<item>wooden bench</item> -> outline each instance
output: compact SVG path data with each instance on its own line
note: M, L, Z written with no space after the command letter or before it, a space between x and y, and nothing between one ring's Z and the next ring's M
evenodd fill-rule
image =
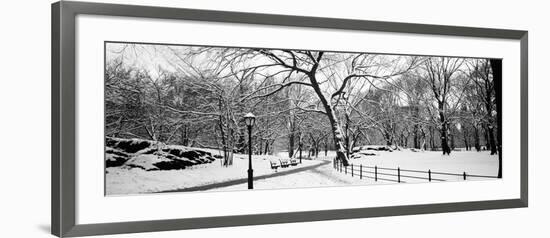
M294 166L298 165L298 161L299 162L297 159L293 158L291 159L290 160L290 165Z
M280 166L283 168L289 167L290 166L289 159L281 159L279 160L280 162Z
M272 170L273 168L276 172L279 167L279 163L278 163L275 161L270 161L270 165Z

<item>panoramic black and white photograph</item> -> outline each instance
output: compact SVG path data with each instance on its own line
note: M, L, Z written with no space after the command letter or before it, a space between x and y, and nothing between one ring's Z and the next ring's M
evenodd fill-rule
M403 186L413 183L463 182L502 179L501 93L502 59L446 56L392 54L385 52L343 52L314 49L291 49L180 45L155 43L105 42L104 94L105 150L105 192L106 196L173 192L238 191L256 189L280 189L346 186L364 186L380 184Z

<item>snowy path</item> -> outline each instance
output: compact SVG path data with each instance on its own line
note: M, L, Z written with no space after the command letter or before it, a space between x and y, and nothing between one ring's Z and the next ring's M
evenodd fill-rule
M254 179L254 189L273 189L296 188L319 187L351 185L358 185L373 184L373 181L365 179L361 180L357 177L353 177L338 172L333 168L331 159L324 160L322 165L316 166L307 170L296 173L289 174L288 176L277 176L259 179ZM233 191L246 189L246 183L237 185L214 189L217 191Z
M237 179L218 183L205 185L179 189L165 191L161 191L160 193L171 192L179 192L200 191L216 189L238 185L240 190L242 186L247 186L248 178L243 178L241 179ZM260 181L271 178L285 176L306 171L315 171L318 167L327 166L332 162L330 161L323 161L319 164L313 165L291 170L264 175L254 177L254 184L256 181Z

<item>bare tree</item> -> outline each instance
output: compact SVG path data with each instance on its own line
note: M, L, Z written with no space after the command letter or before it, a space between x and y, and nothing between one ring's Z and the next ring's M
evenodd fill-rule
M311 87L318 99L318 104L313 107L300 108L300 110L319 113L325 115L329 121L330 127L333 135L333 139L336 149L337 159L341 160L343 165L347 166L349 162L346 153L346 148L343 130L337 112L337 106L340 101L341 95L345 94L346 88L350 81L357 80L366 80L374 84L374 80L387 80L395 76L403 73L407 71L417 63L413 60L404 64L398 62L404 60L410 60L410 57L393 59L385 62L380 59L386 59L387 57L378 56L378 61L372 61L372 56L367 54L344 54L328 53L321 51L272 50L260 49L254 49L251 53L266 57L270 63L263 65L278 66L276 74L283 74L285 75L279 84L275 85L268 85L272 89L269 93L258 95L254 92L245 99L269 96L274 94L287 87L294 85L301 85ZM345 74L339 75L332 73L333 69L338 67L346 68ZM333 87L323 86L328 82L332 83ZM330 76L327 77L327 71Z
M309 148L310 156L317 156L323 144L326 156L329 149L334 149L338 160L347 165L354 146L364 143L381 143L398 148L412 146L417 149L438 148L438 143L445 154L450 154L452 149L462 143L468 148L472 145L479 150L484 134L491 150L501 150L497 123L501 120L495 114L498 108L493 62L489 60L467 60L459 58L398 56L357 53L338 53L321 51L169 46L133 47L129 45L121 48L116 55L147 54L158 54L167 61L158 68L134 68L121 57L108 59L105 78L108 89L106 121L108 136L139 138L191 146L218 148L224 155L223 165L231 165L233 153L243 153L247 150L246 129L241 116L252 111L258 118L253 134L253 151L258 154L274 153L282 140L287 148L289 157L295 157L297 149Z
M448 117L450 106L450 95L452 94L453 86L453 79L456 73L457 73L464 62L464 59L458 58L436 57L431 57L424 61L424 66L425 72L424 79L431 89L432 95L435 100L436 104L437 115L439 120L438 128L440 133L441 143L443 154L451 154L451 148L449 145L449 128L451 121Z
M487 59L474 59L468 61L469 71L471 79L475 86L476 94L485 107L485 115L483 123L487 136L488 148L491 152L492 155L498 152L497 145L494 133L496 109L495 107L496 93L490 61Z

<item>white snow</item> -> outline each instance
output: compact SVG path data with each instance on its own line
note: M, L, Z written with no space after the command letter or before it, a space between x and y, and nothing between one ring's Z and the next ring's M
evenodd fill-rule
M107 195L146 193L165 191L204 185L245 178L248 167L248 157L244 155L236 155L233 166L227 167L222 167L219 159L210 164L197 165L183 170L157 171L146 171L139 169L108 168L106 176ZM407 183L427 182L427 171L462 174L463 173L479 175L496 176L498 171L498 155L491 155L486 151L479 152L471 151L454 151L448 156L436 151L413 152L409 150L392 151L377 151L378 156L367 156L351 160L355 170L359 170L359 165L395 169L392 171L379 169L378 173L386 173L397 174L396 168L404 170L416 170L425 171L425 173L414 173L401 171L401 175L408 175L421 177L426 179L418 179L401 177L401 180ZM377 180L365 177L373 177L375 175L367 173L368 169L364 167L363 179L359 179L359 172L354 172L354 177L351 176L350 166L347 174L335 170L332 163L307 170L282 176L278 176L254 180L254 189L276 189L314 187L383 184L395 184L395 182ZM253 162L254 176L277 173L271 167L269 162L281 158L286 158L287 153L279 153L278 156L253 156ZM317 160L303 160L301 165L278 169L279 172L292 170L306 166L319 164L323 161L332 161L336 153L330 151L327 157L321 157L322 152ZM434 173L431 178L449 181L463 181L463 176L438 175ZM213 189L213 191L247 190L247 183ZM378 174L378 178L398 179L397 177ZM467 177L468 180L493 179L491 178L481 178Z
M374 172L374 169L370 169L364 168L363 179L359 178L359 165L374 167L375 166L394 169L396 170L388 170L378 169L379 173L397 174L397 168L408 170L418 170L425 171L425 173L421 173L401 171L401 176L412 176L425 178L421 179L402 177L401 181L407 183L423 183L428 182L428 171L461 174L465 172L469 174L496 176L498 171L498 156L494 155L490 155L487 151L480 152L466 151L453 151L450 156L443 156L442 152L434 151L415 152L407 150L389 152L387 151L378 151L379 156L365 156L360 159L352 159L351 162L354 166L354 177L351 176L351 167L347 167L347 174L343 172L339 172L335 170L332 163L324 166L290 175L265 179L254 181L254 189L275 189L294 188L340 186L360 185L383 184L396 184L396 182L386 181L382 179L397 180L397 176L378 175L379 181L374 181L374 174L365 172L368 171ZM432 182L438 182L437 179L441 179L447 181L463 181L463 176L455 176L432 174ZM237 185L215 189L218 191L227 191L242 190L246 189L246 184ZM475 180L492 179L486 178L467 177L467 180ZM333 161L334 152L324 159Z
M359 177L353 177L349 174L347 175L337 172L330 163L324 166L322 166L309 170L289 175L257 180L254 181L254 189L281 189L296 188L319 187L336 186L359 185L373 184L374 182L367 179L360 180ZM247 184L236 185L214 189L216 191L230 191L243 190L247 189Z
M402 169L429 171L436 172L457 173L461 174L465 172L469 174L496 176L498 172L498 155L492 155L487 151L478 152L474 151L454 151L449 155L444 155L439 151L427 151L413 152L409 150L404 150L400 151L395 151L391 152L383 151L378 152L380 156L374 156L362 157L358 159L351 160L351 163L359 165L385 167L397 169L399 167Z
M192 166L182 170L148 171L139 168L113 167L106 169L106 195L116 195L146 193L157 192L180 189L216 183L245 178L247 177L248 163L248 156L235 154L232 166L224 167L219 159L209 164L203 164ZM278 157L266 155L257 156L255 155L252 160L254 173L254 176L276 173L271 167L269 161L278 159ZM322 161L310 160L302 160L302 164L285 168L278 168L277 171L281 172L300 168L305 166L318 164Z
M145 170L151 170L156 169L158 168L152 164L154 164L160 162L165 162L172 161L162 156L161 156L150 154L138 154L129 160L125 163L124 167L129 166L134 166L139 167Z

